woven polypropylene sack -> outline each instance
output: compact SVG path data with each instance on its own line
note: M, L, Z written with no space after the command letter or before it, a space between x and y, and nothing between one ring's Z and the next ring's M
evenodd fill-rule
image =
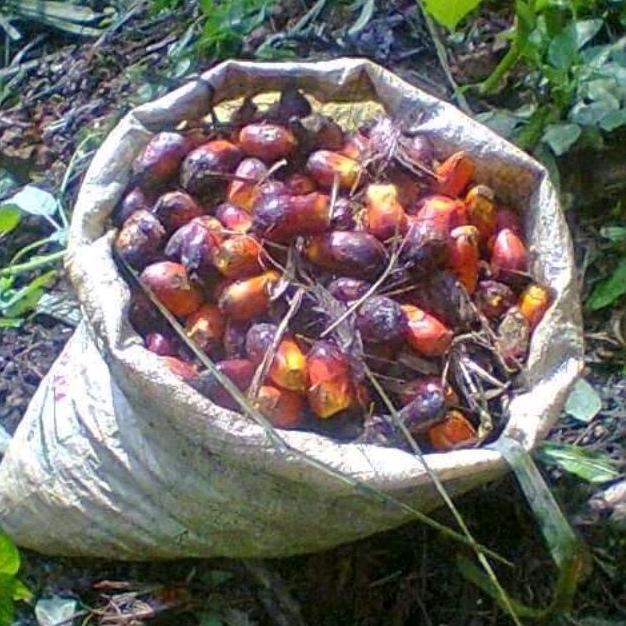
M267 63L227 62L209 71L198 80L154 102L136 108L123 118L97 152L81 187L71 224L67 268L83 310L83 321L39 388L0 467L0 524L20 545L46 553L138 559L201 556L261 557L282 556L323 549L399 525L412 517L411 512L371 493L376 489L424 512L441 502L420 459L399 449L339 442L307 432L279 431L285 446L279 445L252 419L217 407L159 364L130 325L127 316L130 293L112 258L109 218L129 182L132 161L154 133L207 115L211 106L262 92L278 91L287 85L298 87L319 106L348 105L353 113L374 103L407 129L430 136L441 158L463 148L477 160L476 181L492 186L500 200L520 209L524 218L534 278L555 290L554 304L534 333L521 390L510 403L505 432L531 450L553 425L582 364L582 332L570 237L554 190L544 168L510 144L448 104L434 98L366 60L345 59L322 63ZM506 466L498 451L486 447L425 456L452 495L464 492L501 474Z

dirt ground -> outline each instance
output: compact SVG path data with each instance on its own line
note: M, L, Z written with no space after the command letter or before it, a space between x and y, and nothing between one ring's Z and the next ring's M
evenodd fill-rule
M24 550L22 578L37 596L76 598L84 621L112 626L145 623L192 625L324 626L479 625L509 624L510 620L492 600L461 575L456 560L466 552L457 544L415 522L395 530L318 554L262 562L217 560L184 561L173 563L125 563L44 557ZM23 179L56 186L84 128L107 127L141 96L138 81L152 81L155 93L175 87L189 76L165 80L162 73L172 71L166 49L185 33L196 13L187 7L174 22L138 9L120 29L84 43L34 30L31 38L43 37L44 45L35 46L17 65L37 60L21 73L6 74L22 94L19 101L4 105L0 122L0 145L3 167L12 167ZM460 498L457 503L476 538L516 564L496 569L511 596L532 605L548 605L554 589L555 572L535 523L513 478L508 476ZM606 521L611 510L588 502L599 489L553 469L544 471L560 504L591 550L593 570L580 587L571 617L558 623L597 625L626 623L626 541L624 533ZM410 31L399 17L410 3L392 2L358 38L334 38L332 28L322 29L301 49L302 57L319 58L347 54L371 57L439 97L451 98L451 88L426 29ZM45 315L36 315L19 328L0 330L0 423L10 434L15 430L36 388L72 332L72 326ZM626 428L626 380L612 369L602 367L602 351L615 345L605 341L609 320L599 317L587 321L589 331L590 375L603 400L603 410L586 426L564 415L550 436L552 441L580 443L607 452L623 463ZM482 45L455 50L450 65L458 80L485 76L498 58L490 33L501 30L507 18L499 13L484 17ZM248 53L293 19L294 5L286 1L271 23L256 30L246 43ZM0 257L4 260L39 233L34 225L3 241ZM22 606L16 624L35 624L31 609ZM585 224L572 223L575 238L586 238ZM436 516L450 525L454 524L442 508ZM75 193L78 176L69 190Z

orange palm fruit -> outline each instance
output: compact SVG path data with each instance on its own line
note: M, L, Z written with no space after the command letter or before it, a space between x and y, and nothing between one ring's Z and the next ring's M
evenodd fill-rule
M402 235L406 232L408 224L407 216L398 199L398 190L394 184L369 184L366 190L365 201L367 210L365 218L367 231L381 241L385 241L395 236Z
M192 146L189 138L175 132L160 132L154 135L132 164L132 170L139 183L147 189L162 187L177 175L181 162Z
M415 216L412 221L430 230L433 236L443 239L447 238L452 229L468 224L466 207L463 202L440 194L432 194L422 198L416 206L410 212Z
M213 263L220 273L229 278L241 278L256 274L262 269L262 265L263 249L261 245L256 239L249 235L243 234L236 234L225 240L219 245L215 251L213 258Z
M280 342L277 348L269 370L268 375L274 384L282 388L301 393L305 393L307 381L307 370L306 357L296 342L290 338L283 338Z
M527 320L529 324L531 333L540 322L551 303L552 297L549 289L537 284L531 284L521 293L518 304L519 308L522 314Z
M447 266L457 277L466 289L469 294L473 294L476 288L478 278L479 270L480 253L479 248L479 230L474 226L470 225L466 225L455 228L451 231L448 245Z
M254 203L261 194L258 184L268 173L268 169L264 162L254 157L250 157L242 160L235 171L235 179L232 180L228 187L226 198L229 203L246 210L250 212Z
M401 306L406 314L408 321L408 325L405 336L411 347L417 352L425 356L433 357L445 355L451 343L453 337L453 333L450 329L437 319L416 306L405 304Z
M149 288L159 301L175 316L188 316L200 308L203 298L201 291L190 282L184 267L180 264L168 261L160 261L147 266L140 274L140 281Z
M352 378L350 365L347 358L338 347L328 341L317 341L311 348L306 358L308 379L307 399L312 410L319 418L326 419L347 409L354 405L357 399L356 390Z
M271 288L281 278L277 272L270 270L258 276L236 280L224 288L219 298L218 305L225 315L237 321L249 320L266 312L270 302Z
M431 427L428 431L428 436L430 443L434 450L442 452L452 450L461 447L466 447L471 446L477 443L477 434L475 429L471 423L461 411L454 409L449 411L443 421Z
M240 404L222 384L210 370L205 370L189 383L199 392L217 405L233 410L240 410ZM216 362L216 369L230 380L239 391L244 392L250 385L254 376L255 368L252 362L246 359L232 358Z
M303 421L306 402L302 396L295 392L287 389L275 387L270 385L262 385L259 389L256 397L253 402L255 406L259 411L274 427L287 429L297 427L301 425Z
M185 329L187 336L197 344L199 348L209 355L213 354L221 345L221 340L224 333L225 323L225 318L217 305L211 304L204 304L195 312L186 319Z
M474 175L475 169L475 163L468 153L464 151L459 151L452 155L435 168L435 173L437 181L435 185L437 192L452 197L457 197L466 189Z
M485 245L491 238L494 234L496 229L497 209L494 199L495 198L493 190L489 187L485 185L477 185L470 188L465 197L465 202L469 223L477 228L479 233L481 245Z
M297 144L295 137L291 131L283 126L267 123L252 123L243 127L239 134L239 145L244 153L248 156L255 157L264 161L270 163L288 156L295 148Z
M528 255L526 247L521 238L515 234L512 230L505 228L497 233L491 253L490 265L493 276L499 280L505 280L510 278L516 274L526 272L528 268Z
M332 189L336 178L339 189L344 190L350 190L358 184L363 175L363 169L359 162L340 153L327 150L318 150L310 154L306 166L310 175L318 185L324 189Z

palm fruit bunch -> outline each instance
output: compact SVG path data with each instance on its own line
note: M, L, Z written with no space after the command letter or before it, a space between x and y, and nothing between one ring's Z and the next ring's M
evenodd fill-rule
M351 131L312 109L309 100L296 89L286 89L275 104L263 111L249 98L224 122L213 122L155 134L134 161L132 178L111 219L118 230L114 244L115 258L144 288L134 287L129 319L155 357L214 403L228 409L241 410L240 405L189 348L191 341L275 428L311 430L341 440L405 447L412 436L425 450L438 451L477 445L499 432L527 353L531 334L552 302L551 289L532 280L521 217L516 210L501 205L492 189L476 180L473 156L463 151L441 158L428 136L405 134L398 123L382 115ZM177 332L159 312L155 299L181 323Z

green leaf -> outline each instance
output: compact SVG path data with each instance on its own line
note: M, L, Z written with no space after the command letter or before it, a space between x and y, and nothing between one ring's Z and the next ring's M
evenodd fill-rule
M598 310L610 305L626 293L626 258L622 258L617 266L608 278L596 284L586 303L591 310Z
M30 601L34 595L27 586L19 580L16 579L13 592L13 601Z
M575 27L577 46L579 50L595 37L604 25L604 21L601 19L590 19L586 20L581 20L575 23Z
M605 131L610 132L623 125L626 124L626 109L623 108L618 110L612 111L602 118L599 122L599 126Z
M562 30L560 35L552 39L548 47L547 56L548 62L554 67L564 70L568 70L577 61L578 55L578 51L577 34L575 24L571 24Z
M614 243L626 242L626 226L604 226L599 231L601 236L606 239Z
M602 408L602 401L596 390L585 380L581 378L574 385L566 401L564 409L567 414L582 422L588 423L597 415Z
M454 0L450 1L434 0L424 0L424 7L433 17L438 23L444 26L450 31L454 31L461 20L465 17L480 4L481 0Z
M579 101L572 109L569 115L571 121L581 125L596 125L611 112L616 110L615 104L607 101L601 101L588 104Z
M367 26L372 17L376 7L375 4L375 0L362 0L361 5L361 11L358 17L352 26L348 29L348 33L351 37L356 35Z
M20 558L17 548L9 536L4 533L0 533L0 575L15 576L19 570L20 564Z
M543 442L536 451L537 456L543 463L555 465L567 472L592 483L602 483L614 480L620 477L621 473L616 466L616 462L606 453L565 443Z
M52 194L33 185L27 185L16 194L4 201L3 206L9 206L14 207L26 213L38 216L44 216L53 217L57 211L58 203L56 199Z
M0 235L6 234L14 229L19 223L21 216L21 212L16 207L5 205L0 206Z
M11 626L14 620L15 610L14 602L13 598L15 585L15 579L13 576L2 574L0 577L0 626Z
M505 138L510 138L513 132L523 121L517 116L505 110L497 110L484 113L480 113L476 115L476 120L487 126L496 133Z
M547 125L543 135L542 140L549 146L556 156L560 156L567 152L577 141L581 134L581 128L577 124L567 123L553 124Z

